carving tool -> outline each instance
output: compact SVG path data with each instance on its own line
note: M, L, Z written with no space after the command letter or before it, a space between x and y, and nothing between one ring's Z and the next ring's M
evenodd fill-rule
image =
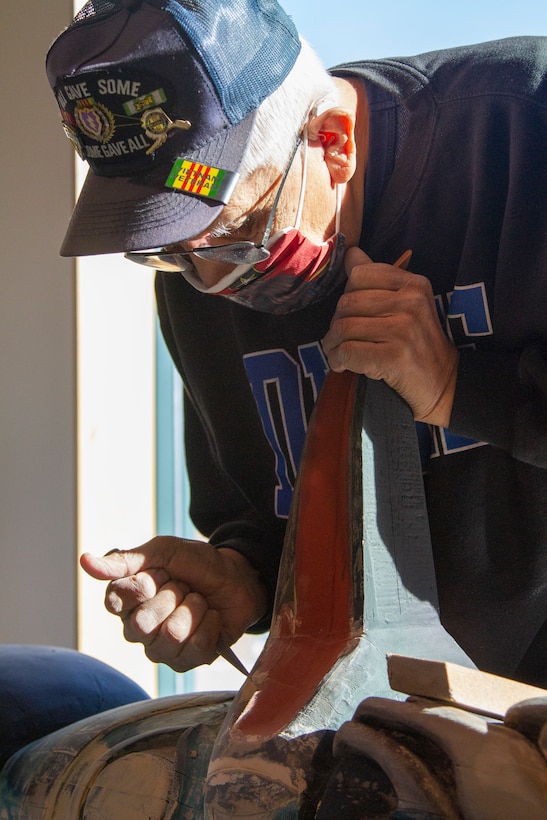
M217 652L238 671L246 677L250 674L235 653L224 639L219 638L216 647Z

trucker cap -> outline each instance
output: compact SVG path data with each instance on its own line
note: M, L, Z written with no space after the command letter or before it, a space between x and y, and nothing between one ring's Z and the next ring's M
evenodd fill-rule
M200 234L211 224L232 194L259 104L282 83L294 64L300 50L299 36L290 18L274 0L89 0L51 46L46 61L48 78L60 108L64 131L90 167L60 251L63 256L100 254L162 247Z

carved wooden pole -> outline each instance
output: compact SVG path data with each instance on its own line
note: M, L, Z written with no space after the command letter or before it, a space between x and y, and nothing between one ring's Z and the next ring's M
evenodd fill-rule
M467 657L440 624L434 570L415 425L408 406L382 382L368 381L351 373L327 375L310 424L287 529L270 636L251 673L234 702L213 751L206 784L206 804L209 818L244 816L250 818L294 817L314 777L314 758L325 736L351 717L360 701L371 695L402 698L389 687L385 655L387 651L472 665Z

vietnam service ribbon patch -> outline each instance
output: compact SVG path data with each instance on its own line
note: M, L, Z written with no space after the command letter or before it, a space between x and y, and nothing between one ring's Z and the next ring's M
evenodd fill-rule
M166 186L182 192L213 200L227 204L232 194L240 174L234 172L202 164L197 161L185 158L177 158L165 183Z

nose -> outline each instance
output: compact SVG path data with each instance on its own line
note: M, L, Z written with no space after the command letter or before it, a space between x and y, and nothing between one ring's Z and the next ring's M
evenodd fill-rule
M206 288L214 287L221 279L233 270L234 265L210 260L206 260L192 254L189 258L192 264L194 270L202 284ZM210 244L210 234L206 231L198 236L178 242L176 246L169 248L176 252L177 250L189 253L193 250L204 246Z
M233 270L234 266L226 263L210 261L202 259L193 255L190 258L194 269L204 287L209 288L214 286L225 276ZM195 248L199 247L200 243L194 243ZM192 241L183 244L191 245ZM187 250L191 251L193 247L188 247Z

